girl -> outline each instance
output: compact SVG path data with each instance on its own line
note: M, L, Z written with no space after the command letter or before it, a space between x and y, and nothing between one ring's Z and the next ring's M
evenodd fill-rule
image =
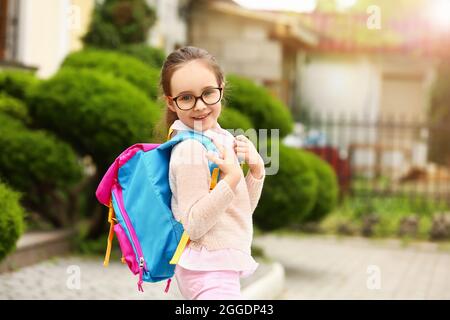
M205 50L193 47L185 47L172 52L167 58L161 70L161 85L165 97L167 126L173 130L172 137L182 130L196 130L211 138L219 150L219 156L207 153L202 144L192 139L186 140L173 147L169 168L169 180L172 193L171 207L175 218L181 222L191 239L183 252L175 270L175 275L181 294L187 299L241 299L239 278L249 276L259 266L251 256L251 245L253 233L252 216L260 197L265 176L264 163L251 141L242 135L235 137L217 123L222 108L221 103L225 86L224 75L214 57ZM211 177L208 165L208 159L217 164L220 170L220 178L215 188L210 190ZM237 155L249 165L249 172L244 178Z

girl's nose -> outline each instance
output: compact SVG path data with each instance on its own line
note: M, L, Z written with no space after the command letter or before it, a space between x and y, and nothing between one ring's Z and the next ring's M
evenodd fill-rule
M196 105L194 106L194 110L202 110L206 108L207 108L207 107L204 102L200 99L198 99Z

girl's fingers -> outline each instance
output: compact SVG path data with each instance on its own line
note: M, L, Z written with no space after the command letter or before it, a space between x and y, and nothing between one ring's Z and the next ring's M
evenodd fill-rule
M214 153L208 151L206 154L207 159L219 165L220 164L222 164L223 160L214 155Z
M247 139L247 137L243 135L239 135L235 137L237 138L235 139L242 141L244 141L244 143Z
M224 149L223 145L222 145L217 141L215 139L211 138L212 141L222 156L224 156Z

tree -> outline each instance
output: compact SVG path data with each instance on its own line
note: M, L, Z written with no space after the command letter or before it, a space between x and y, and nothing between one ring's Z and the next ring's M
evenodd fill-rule
M144 43L147 38L147 33L156 21L156 14L154 10L147 5L145 0L106 0L102 3L97 2L89 30L83 38L84 43L89 46L112 49L117 48L123 45L139 43Z

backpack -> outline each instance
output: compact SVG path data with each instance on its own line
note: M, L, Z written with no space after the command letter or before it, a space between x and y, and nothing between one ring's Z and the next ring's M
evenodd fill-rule
M143 292L142 282L158 282L168 279L165 291L167 293L174 273L175 267L185 247L189 241L189 237L183 228L182 224L176 220L171 210L171 199L172 195L169 183L169 164L172 148L178 143L187 139L194 139L202 143L208 151L217 152L217 148L209 138L199 132L191 131L180 131L176 136L162 144L135 144L128 148L119 155L111 165L102 179L96 191L98 201L109 208L108 219L110 226L105 257L104 266L108 266L114 234L116 235L122 255L122 263L127 264L131 272L135 275L139 274L138 290ZM214 188L219 178L219 169L215 163L208 161L209 168L212 176L210 190ZM172 134L170 130L168 137Z

